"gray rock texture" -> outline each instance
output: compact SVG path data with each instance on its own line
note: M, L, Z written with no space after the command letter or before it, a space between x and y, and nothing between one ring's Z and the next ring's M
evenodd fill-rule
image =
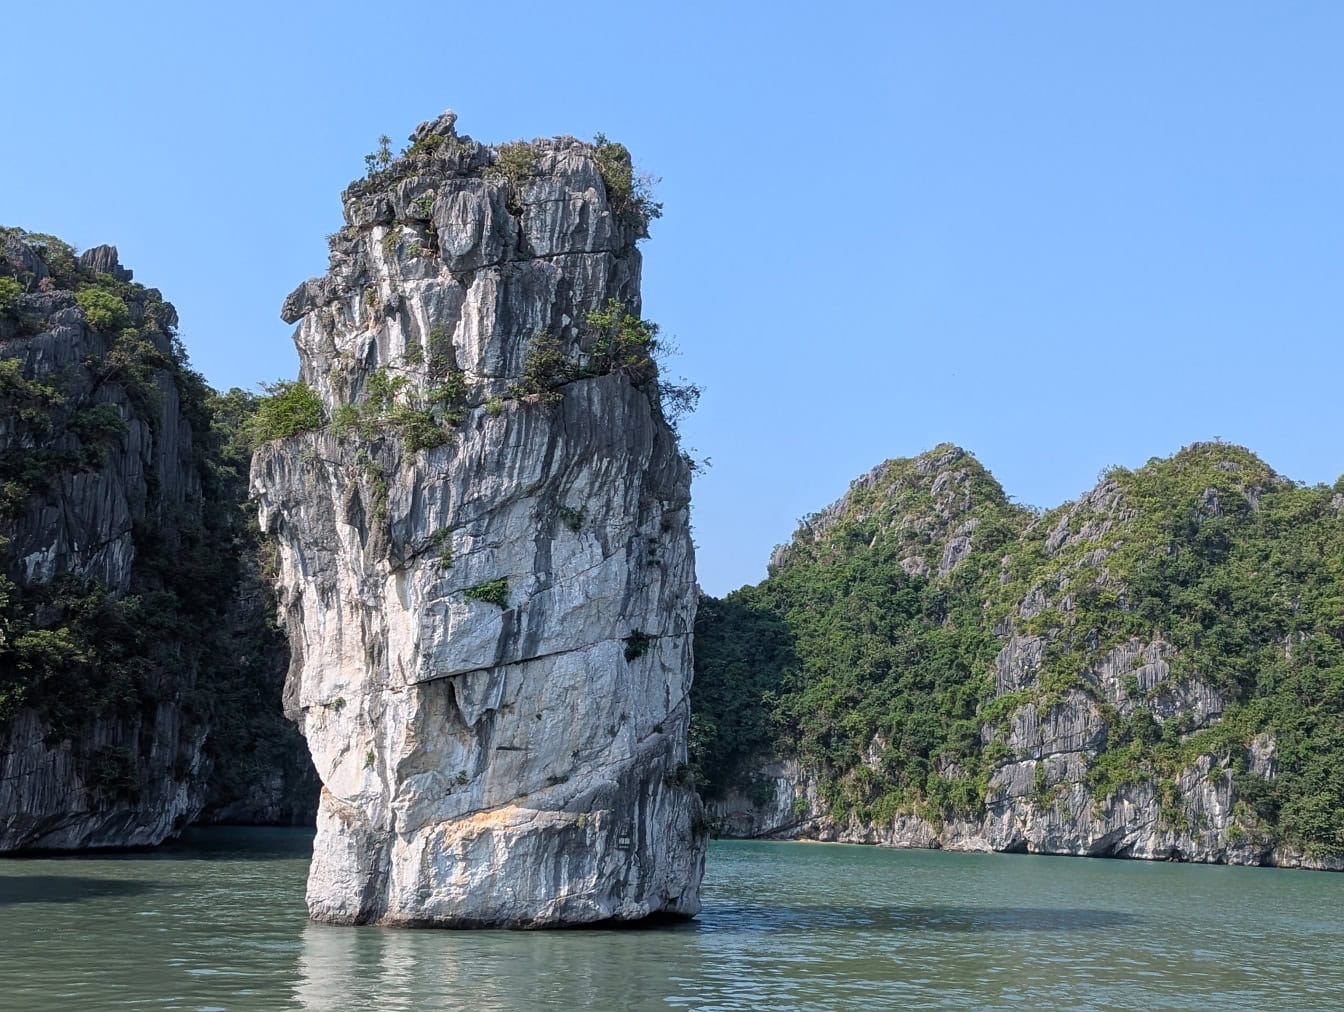
M203 813L215 821L312 822L318 788L301 738L283 716L280 699L288 659L284 638L273 625L274 594L259 577L255 538L239 508L248 484L242 450L220 437L216 401L175 340L176 313L157 291L135 284L112 246L99 246L80 255L54 238L0 228L0 557L0 851L157 845Z
M307 902L313 918L336 923L536 927L697 913L706 835L699 801L685 772L695 586L688 518L690 476L648 370L595 368L597 336L585 319L613 299L639 312L641 219L613 205L593 147L566 137L491 148L457 135L451 113L416 130L410 153L343 194L347 227L333 237L331 272L299 287L284 303L300 355L302 379L317 391L330 418L366 418L352 430L333 425L261 447L251 471L263 526L278 542L281 609L293 652L285 703L302 728L323 784ZM550 389L526 384L524 374L541 333L552 339L571 367ZM398 410L429 412L443 445L415 445L396 421ZM389 412L368 422L371 399L389 380L396 391ZM448 409L433 391L447 382L460 391Z

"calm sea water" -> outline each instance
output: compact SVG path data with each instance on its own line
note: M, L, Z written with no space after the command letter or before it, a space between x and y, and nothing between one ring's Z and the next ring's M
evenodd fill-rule
M702 916L690 925L652 929L545 932L460 932L333 928L307 923L302 899L311 834L289 830L195 830L181 845L151 853L109 857L0 860L0 1008L42 1010L153 1009L521 1009L542 1007L615 1009L936 1008L1255 1009L1344 1007L1344 874L1003 855L969 855L808 844L717 842L710 850Z

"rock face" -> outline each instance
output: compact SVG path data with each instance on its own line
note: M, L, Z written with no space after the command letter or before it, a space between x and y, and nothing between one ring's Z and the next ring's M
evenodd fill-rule
M183 705L195 690L195 668L189 661L169 667L123 641L117 600L158 583L146 574L146 540L169 546L184 544L183 528L200 519L201 483L194 456L193 428L171 359L176 312L153 291L132 285L112 246L90 249L76 260L64 243L11 230L3 236L0 281L15 281L24 291L0 315L0 364L12 370L4 377L0 440L6 485L0 527L10 608L0 631L0 850L154 845L192 820L203 801L206 766L202 751L207 727ZM123 648L135 667L83 662L93 648ZM70 287L104 277L107 305L78 300ZM79 608L95 614L81 627L69 616Z
M276 598L269 578L259 571L258 556L264 553L249 530L249 537L239 538L239 580L220 629L222 654L230 659L226 670L213 672L215 699L205 751L212 764L205 804L196 821L205 824L312 826L315 821L320 786L307 747L295 724L284 716L282 701L289 660L286 636L275 624ZM246 508L241 495L229 499L240 511ZM245 469L239 475L246 481Z
M208 805L216 821L311 821L318 789L302 742L278 703L288 659L283 637L273 626L274 596L256 574L255 540L239 510L248 484L239 427L256 398L237 390L218 398L190 368L174 334L177 314L157 291L135 284L110 245L79 254L57 238L0 228L0 720L0 850L151 846L180 830Z
M689 469L663 416L652 366L613 362L590 315L616 302L638 317L642 208L626 201L609 173L629 170L628 156L566 138L488 148L456 133L449 113L415 132L410 151L343 194L347 227L332 239L332 271L296 289L284 306L300 353L301 374L336 424L262 446L253 460L252 480L264 527L278 541L281 608L293 652L285 699L307 740L323 785L307 902L313 918L338 923L543 926L696 914L706 841L700 803L684 772L695 596L693 551L688 532Z

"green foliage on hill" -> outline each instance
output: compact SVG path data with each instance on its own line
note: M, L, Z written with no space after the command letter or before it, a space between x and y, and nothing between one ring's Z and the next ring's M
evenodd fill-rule
M996 482L970 457L949 460L950 446L882 466L829 512L806 518L767 581L703 605L697 631L692 748L712 791L740 781L741 759L771 750L796 756L818 773L831 813L879 820L904 809L937 819L982 811L992 770L1009 758L997 729L1016 708L1032 704L1044 713L1072 692L1094 698L1108 721L1107 737L1089 776L1099 799L1128 782L1166 783L1201 754L1211 754L1234 769L1240 819L1247 827L1317 852L1344 853L1344 781L1329 771L1344 768L1344 524L1337 490L1287 482L1242 447L1202 443L1136 470L1110 469L1092 494L1038 516L1008 502ZM1132 676L1133 712L1123 719L1102 693L1096 670L1118 645L1160 643L1171 656L1171 683L1198 681L1216 690L1226 706L1221 719L1201 728L1188 713L1156 721L1152 707L1163 685L1144 695ZM995 696L994 658L1012 635L1043 640L1042 663L1022 688ZM1278 776L1268 780L1248 775L1250 739L1264 731L1278 739Z
M198 498L179 503L160 499L156 476L148 474L151 503L131 532L136 555L129 592L121 594L69 573L20 591L11 585L7 607L0 619L0 720L20 705L36 706L58 732L71 734L100 716L154 706L185 667L208 667L212 657L204 645L233 584L232 530L238 522L236 507L222 496L221 466L205 404L210 391L177 351L170 357L159 356L195 434L193 460L201 490ZM100 469L126 433L128 422L112 402L89 402L59 382L41 383L22 378L15 359L0 361L0 399L18 406L23 431L0 458L6 514L18 518L34 499L49 494L65 475ZM109 353L108 363L98 363L102 383L134 384L137 362L131 357L117 364ZM157 401L142 409L132 397L129 418L155 431L159 425Z
M738 779L743 764L759 753L770 750L783 731L775 723L775 706L786 674L797 670L794 631L778 614L764 587L745 587L724 599L701 597L697 615L695 641L695 678L691 692L690 755L697 782L707 794L716 795Z
M1178 719L1162 726L1162 741L1122 751L1110 774L1119 780L1169 776L1204 752L1232 762L1250 823L1319 852L1344 853L1344 782L1327 771L1344 768L1344 519L1334 491L1326 486L1304 487L1280 478L1248 450L1216 444L1199 444L1133 472L1117 470L1110 477L1133 516L1094 542L1112 551L1101 566L1076 563L1074 582L1121 586L1124 598L1107 607L1106 593L1074 595L1074 608L1059 622L1052 668L1061 673L1085 665L1109 644L1127 637L1160 637L1177 649L1171 666L1173 679L1198 679L1215 687L1228 705L1219 724L1197 731ZM1261 731L1273 732L1278 744L1278 774L1273 780L1246 777L1248 742Z
M114 293L96 285L80 288L76 295L76 300L83 312L87 323L96 330L108 332L119 331L130 324L130 315L126 303Z
M108 336L106 356L82 363L82 375L68 369L62 376L25 378L18 357L0 358L0 399L16 423L6 447L0 450L0 518L21 514L34 496L43 494L62 476L98 469L109 449L118 444L127 432L128 420L116 404L104 399L105 391L123 391L134 415L156 420L159 395L156 375L164 370L187 385L203 383L185 365L185 354L171 333L171 307L166 307L157 291L77 268L70 248L47 236L33 248L55 248L62 259L57 265L71 286L79 286L74 296L88 326ZM137 304L139 322L132 327L128 300ZM33 235L21 233L25 242L33 243Z
M18 440L0 452L0 519L22 513L34 495L46 490L59 475L98 467L108 447L123 435L126 426L115 406L107 404L71 405L57 384L24 378L17 358L0 359L0 400L9 412Z
M133 570L130 591L122 595L68 572L44 583L20 587L6 536L0 609L0 720L9 717L21 704L37 707L59 733L72 731L103 715L154 704L169 673L186 662L181 645L170 640L186 612L209 612L217 542L210 510L160 500L157 472L144 475L149 503L131 531L139 563ZM137 421L155 434L159 427L159 376L174 384L188 423L209 429L202 405L206 385L189 367L171 329L172 311L156 291L80 267L71 247L54 238L5 229L44 259L48 277L39 282L29 274L27 284L46 292L72 290L86 325L107 337L106 354L36 378L26 375L19 357L0 358L0 400L11 423L0 457L0 520L10 532L29 510L77 475L102 469ZM205 470L207 449L201 446L195 462ZM212 489L211 474L202 474L202 489Z
M919 459L889 461L868 486L855 483L841 511L805 518L775 573L761 585L731 595L699 621L693 707L702 721L738 723L733 713L762 714L748 730L752 749L763 737L762 724L774 729L771 740L815 769L826 771L823 787L834 812L855 808L864 817L932 804L940 810L968 806L984 788L987 772L980 768L977 711L991 700L993 685L988 670L998 647L979 610L980 587L1002 549L1031 518L1025 510L1011 505L996 482L971 458L960 459L972 505L966 509L963 492L934 496L931 487L936 473L920 474L917 466L952 449L942 446ZM944 540L970 521L972 549L946 579L922 575L920 569L940 567ZM738 625L747 631L732 648L739 656L784 658L782 669L760 659L740 660L720 673L724 641L739 639ZM726 675L733 669L752 671L752 687L744 694ZM941 771L954 762L969 773L951 785ZM875 739L884 745L870 763L862 762ZM699 703L715 698L726 699L707 714ZM716 749L744 754L731 738ZM908 574L901 560L912 560Z

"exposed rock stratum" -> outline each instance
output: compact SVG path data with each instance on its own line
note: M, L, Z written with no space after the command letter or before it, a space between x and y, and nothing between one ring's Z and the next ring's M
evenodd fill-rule
M690 470L659 407L658 382L648 369L600 369L590 314L615 303L638 315L643 219L604 181L599 148L566 137L491 148L456 134L451 112L415 131L410 150L343 194L346 227L332 239L331 271L297 289L285 303L307 382L336 424L264 445L254 457L252 479L264 528L278 540L280 605L293 652L285 702L305 735L323 785L307 901L313 918L336 923L532 927L696 914L706 838L699 800L685 773L695 580L688 520ZM540 335L551 340L565 363L545 389L534 383Z

